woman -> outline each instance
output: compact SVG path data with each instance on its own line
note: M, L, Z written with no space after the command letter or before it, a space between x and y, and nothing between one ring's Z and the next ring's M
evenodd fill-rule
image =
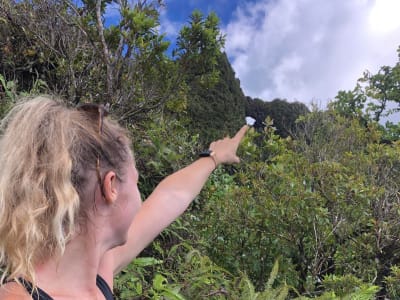
M60 102L44 97L39 97L17 105L3 121L0 149L0 265L5 267L0 293L0 300L24 299L112 299L113 277L122 269L167 226L183 212L200 191L212 171L219 165L240 162L235 152L248 127L244 126L235 136L214 142L210 145L211 155L197 160L190 165L164 179L142 205L137 185L138 176L127 132L113 121L105 117L105 111L101 106L87 105L76 108L68 108Z

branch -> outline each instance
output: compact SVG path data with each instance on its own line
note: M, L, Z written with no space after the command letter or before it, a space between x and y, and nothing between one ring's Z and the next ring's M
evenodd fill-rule
M229 295L229 292L223 287L218 290L212 291L207 294L206 297L208 297L220 295L225 295L225 296Z
M108 46L105 40L104 33L104 28L102 20L101 11L101 0L97 0L96 5L96 26L98 30L100 39L103 49L103 55L107 65L110 63L109 55L109 51Z
M109 52L108 46L105 39L104 34L104 28L102 20L101 9L101 5L102 1L101 0L97 0L96 5L96 26L98 30L100 39L102 46L103 54L107 69L107 93L109 97L111 97L113 90L113 78L112 74L110 57Z

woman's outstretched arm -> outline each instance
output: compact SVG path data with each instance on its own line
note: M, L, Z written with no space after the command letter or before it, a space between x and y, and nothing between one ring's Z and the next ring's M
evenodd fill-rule
M127 243L124 245L111 250L106 254L107 258L112 260L114 275L124 268L134 258L163 230L185 211L192 201L199 193L214 169L220 164L228 164L237 163L240 161L236 154L237 149L240 143L249 127L245 124L237 133L233 138L227 138L213 142L210 146L213 156L201 158L197 160L188 166L170 175L160 182L160 183L143 204L139 211L134 218L129 230Z

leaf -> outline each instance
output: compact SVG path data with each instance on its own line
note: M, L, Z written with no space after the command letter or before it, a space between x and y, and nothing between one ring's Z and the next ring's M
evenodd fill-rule
M169 289L165 289L165 290L161 292L161 295L165 296L167 300L186 300L185 298L176 291Z
M279 266L279 257L275 262L269 277L266 287L266 289L268 289L272 288L272 286L278 274Z
M0 74L0 82L3 87L6 94L8 98L12 99L13 97L11 91L15 86L15 85L14 81L8 81L7 83L3 75Z
M163 261L161 260L156 259L152 257L140 257L135 259L134 259L133 263L135 266L142 267L158 265L163 263Z
M252 300L257 298L257 294L256 294L254 286L250 280L244 274L244 277L241 282L241 286L242 285L244 290L241 295L243 299L247 299Z
M153 280L153 287L154 289L159 291L164 289L164 287L168 282L166 278L160 274L156 274Z

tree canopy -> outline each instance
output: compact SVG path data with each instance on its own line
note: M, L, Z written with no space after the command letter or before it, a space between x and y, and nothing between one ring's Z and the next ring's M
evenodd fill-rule
M260 99L253 99L249 97L246 97L246 115L253 117L256 121L254 125L256 129L264 129L266 125L265 120L268 117L272 119L276 128L276 133L282 137L286 137L292 135L296 127L296 120L302 115L309 113L309 110L305 104L297 102L290 103L285 100L279 99L275 99L270 102L264 101Z

